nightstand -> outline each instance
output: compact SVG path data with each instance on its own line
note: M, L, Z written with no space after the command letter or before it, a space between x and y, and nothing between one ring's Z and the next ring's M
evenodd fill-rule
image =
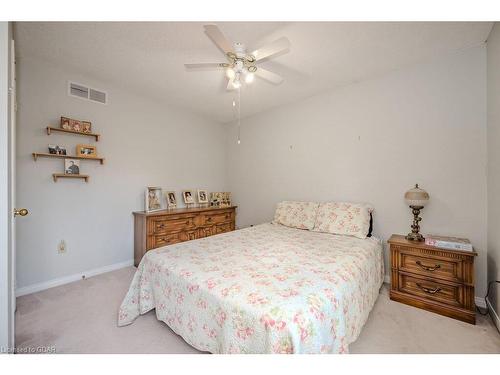
M390 299L469 323L475 324L474 266L474 259L477 255L476 251L472 252L442 249L427 245L423 242L407 240L404 235L392 235L389 240L391 257L391 282Z

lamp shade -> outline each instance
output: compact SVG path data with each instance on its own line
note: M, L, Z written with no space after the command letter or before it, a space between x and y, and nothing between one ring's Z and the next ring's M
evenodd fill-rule
M429 199L429 194L424 190L418 187L418 184L416 184L415 187L409 190L405 193L405 199L406 203L410 206L420 207L424 207Z

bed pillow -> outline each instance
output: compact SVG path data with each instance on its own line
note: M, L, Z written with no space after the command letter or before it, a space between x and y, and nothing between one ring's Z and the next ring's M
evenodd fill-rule
M348 235L363 239L367 237L370 231L370 218L373 207L367 204L361 203L337 202L329 202L319 204L314 231L343 235Z
M315 225L319 203L311 202L303 202L283 201L278 204L273 222L279 224L294 228L312 230Z

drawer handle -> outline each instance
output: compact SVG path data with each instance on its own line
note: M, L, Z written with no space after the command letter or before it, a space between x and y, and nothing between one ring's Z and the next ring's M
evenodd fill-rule
M425 292L429 294L434 294L440 291L442 289L439 287L434 288L436 289L431 289L423 286L418 283L416 283L417 287L418 287Z
M166 226L163 224L158 225L159 228L163 228Z
M186 225L189 225L190 223L190 221L188 219L186 222Z
M440 268L441 266L438 264L437 263L434 267L430 266L427 266L423 265L420 261L416 261L416 264L422 268L423 269L427 271L434 271Z
M208 217L207 220L209 222L213 219L210 217Z

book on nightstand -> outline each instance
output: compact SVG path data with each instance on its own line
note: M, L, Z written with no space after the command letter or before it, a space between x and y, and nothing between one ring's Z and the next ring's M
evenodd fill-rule
M431 246L439 248L454 250L465 251L473 251L472 245L468 239L457 238L455 237L451 237L432 235L427 235L425 238L425 244Z

